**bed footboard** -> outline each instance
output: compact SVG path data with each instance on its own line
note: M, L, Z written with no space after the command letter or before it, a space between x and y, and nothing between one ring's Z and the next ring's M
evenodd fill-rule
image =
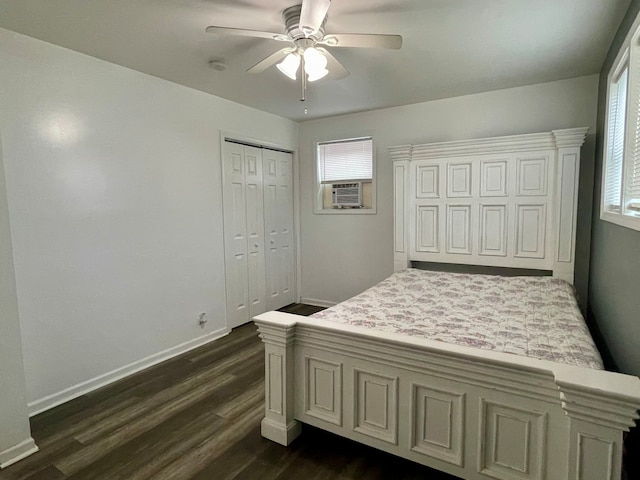
M379 333L278 312L268 312L254 318L265 346L265 417L262 423L262 436L286 446L300 434L302 422L463 478L605 480L620 479L624 432L634 425L640 406L640 379L635 377L403 336Z

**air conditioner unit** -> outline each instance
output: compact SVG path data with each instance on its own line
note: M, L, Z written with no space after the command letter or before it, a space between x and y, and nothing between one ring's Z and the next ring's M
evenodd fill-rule
M332 205L337 208L352 207L362 207L362 182L357 182L355 183L348 183L332 184Z

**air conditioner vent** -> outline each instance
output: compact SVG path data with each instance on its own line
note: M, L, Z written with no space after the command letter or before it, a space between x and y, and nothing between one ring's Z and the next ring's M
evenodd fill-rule
M357 182L355 183L350 183L332 184L332 205L337 208L354 207L362 207L362 183Z

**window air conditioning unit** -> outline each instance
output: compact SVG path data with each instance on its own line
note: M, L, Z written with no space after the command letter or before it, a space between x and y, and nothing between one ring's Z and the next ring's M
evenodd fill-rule
M348 183L332 184L332 206L336 208L353 207L362 207L362 182L357 182L355 183Z

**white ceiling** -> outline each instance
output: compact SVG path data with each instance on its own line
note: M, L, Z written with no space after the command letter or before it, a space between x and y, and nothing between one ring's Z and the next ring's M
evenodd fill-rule
M300 85L284 76L273 67L258 75L246 74L245 70L284 45L279 41L206 34L205 26L214 25L283 32L282 11L300 0L0 0L0 26L99 58L288 118L300 120L419 102L597 73L630 0L333 0L326 25L326 33L385 33L402 35L405 43L400 51L368 49L333 48L332 52L352 73L342 81L326 78L309 85L306 103L299 102ZM207 66L210 59L225 59L228 68L221 72Z

